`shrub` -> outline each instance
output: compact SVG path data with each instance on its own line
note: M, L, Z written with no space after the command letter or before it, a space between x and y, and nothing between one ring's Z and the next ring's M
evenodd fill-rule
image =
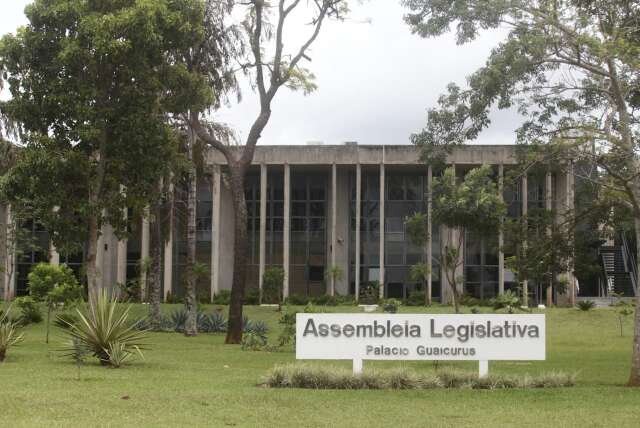
M213 301L213 303L219 305L229 305L230 301L230 294L231 294L229 290L221 290L214 296Z
M311 298L309 302L310 303L321 306L337 306L338 304L338 300L336 296L332 296L327 294L312 298Z
M336 295L335 298L338 306L339 305L355 305L356 301L355 296L351 295Z
M227 325L228 325L227 321L222 314L218 312L214 312L208 316L208 329L210 333L222 333L227 331Z
M263 276L263 296L262 303L281 304L282 302L283 285L285 276L284 270L280 267L271 266L265 269Z
M24 336L19 331L19 324L10 319L10 308L5 312L0 311L0 363L5 360L7 351L12 347L17 345L23 341Z
M260 293L259 289L255 288L251 288L253 289L250 289L246 292L243 304L246 305L259 305L260 303Z
M141 292L141 288L140 284L139 279L133 279L128 281L124 284L118 284L120 292L120 300L125 301L136 302L140 302Z
M387 313L397 313L398 309L401 304L400 300L394 299L388 299L384 301L383 302L383 311Z
M300 295L293 294L289 296L288 296L286 300L285 301L286 304L291 305L298 306L302 306L306 305L310 302L310 298L309 297Z
M141 350L145 345L147 337L146 331L139 331L135 329L135 325L129 321L129 313L132 306L124 306L118 302L116 298L103 290L91 299L85 314L77 308L77 313L80 319L77 323L70 324L66 333L71 340L76 339L90 349L94 356L98 358L101 364L107 366L118 367L132 356L135 351L138 355L142 356Z
M169 317L171 323L172 329L176 332L183 332L184 330L188 314L184 308L174 310Z
M491 375L485 378L479 378L475 373L459 371L438 371L434 373L420 373L404 368L399 368L391 370L369 370L357 375L350 370L339 367L316 366L309 364L289 364L276 366L261 380L260 385L273 388L341 389L430 389L443 388L488 389L535 388L571 387L575 385L575 376L558 372L531 376L527 375L520 377L509 375Z
M410 306L423 306L425 302L424 295L423 291L418 290L414 290L409 293L409 295L405 301L405 305Z
M360 289L360 302L364 304L374 304L378 303L379 298L380 294L380 283L377 281L372 281L364 284Z
M588 311L594 308L595 306L595 302L590 300L586 300L582 301L579 301L577 304L578 308L582 311Z
M244 328L244 332L254 334L266 340L268 333L268 327L265 322L260 320L256 321L251 321L247 320L247 323Z
M262 336L259 334L252 332L248 332L243 334L241 345L241 350L249 350L254 351L261 350L267 346L267 338Z
M495 298L491 300L491 306L496 310L504 308L511 312L521 304L519 296L511 290L507 290L501 295L496 296Z
M42 322L43 318L40 308L37 302L32 297L28 296L24 296L16 299L15 303L21 313L19 320L21 324L26 325L33 323L36 324Z

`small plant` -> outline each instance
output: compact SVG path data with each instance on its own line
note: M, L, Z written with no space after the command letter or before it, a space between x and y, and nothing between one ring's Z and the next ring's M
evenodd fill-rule
M414 291L411 291L406 299L404 304L407 306L420 306L424 305L424 295L422 291L416 290L412 290Z
M83 342L76 338L72 337L69 342L69 346L63 349L64 355L62 356L70 358L76 365L77 369L77 379L80 380L80 370L86 359L91 353L91 351Z
M268 333L268 327L265 322L260 320L251 322L253 321L247 321L244 331L246 333L250 333L258 336L262 338L266 341Z
M617 314L620 328L620 336L623 337L623 328L624 320L628 317L634 313L633 309L628 305L624 306L622 306L617 310Z
M227 325L228 325L227 321L222 314L218 312L214 312L213 314L209 315L208 319L209 325L209 331L212 333L221 333L227 331Z
M303 306L308 304L310 302L310 298L309 297L300 295L293 294L286 298L285 303L289 305L299 306Z
M338 298L335 296L333 296L326 294L310 299L309 303L312 303L316 305L323 306L337 306L338 304Z
M64 331L71 340L76 339L89 349L95 357L99 359L100 363L105 366L119 367L124 361L128 360L135 351L138 355L143 356L141 351L148 337L146 331L136 330L135 323L131 323L129 319L130 306L123 307L114 296L103 290L90 300L87 309L84 313L78 309L76 310L80 321L69 325L69 329Z
M30 296L37 302L45 302L47 309L47 314L46 343L49 343L50 324L51 314L55 307L72 304L82 299L82 289L75 276L74 272L66 265L54 265L46 263L39 263L34 267L28 276Z
M35 324L39 323L43 321L43 317L38 304L32 297L28 296L24 296L16 299L15 303L19 310L21 314L19 320L22 325Z
M215 304L220 305L228 305L230 301L230 291L228 290L220 290L214 297L212 302Z
M363 285L360 290L360 302L364 304L374 304L378 303L380 296L380 283L377 281L372 281Z
M473 314L478 314L480 313L480 309L479 308L474 306L474 308L473 306L470 310L470 312Z
M509 313L513 313L514 309L520 307L520 299L517 294L510 290L508 290L491 300L491 304L495 310L506 309Z
M394 299L388 299L383 302L383 311L387 313L393 313L393 314L397 313L398 309L401 304L400 300Z
M282 314L279 320L279 324L283 326L281 333L278 339L278 345L282 347L295 342L296 315L299 311L293 311L285 310Z
M588 311L594 308L595 306L595 302L590 300L586 300L582 301L579 301L577 304L578 308L582 311Z
M253 332L248 332L243 334L241 345L241 349L244 350L256 351L264 349L267 345L267 338L257 333Z
M259 289L255 288L253 288L248 290L247 291L245 295L244 302L245 305L259 305L260 303L260 293Z
M175 332L183 332L184 330L187 317L187 311L183 308L179 308L181 309L177 309L171 313L169 318L171 322L172 328Z
M7 351L12 347L17 345L24 340L23 334L19 332L19 325L10 319L10 308L4 312L0 311L0 363L5 360Z
M141 288L140 283L138 278L127 281L125 284L117 284L120 291L120 300L124 302L139 302L141 295Z
M410 267L409 277L411 281L417 282L421 284L423 289L423 304L427 306L432 304L432 296L430 296L427 284L428 278L431 271L426 263L419 263L414 265Z
M285 275L284 270L280 267L271 266L265 269L263 276L263 288L262 303L276 304L281 305L283 298L282 294L283 292L283 286Z

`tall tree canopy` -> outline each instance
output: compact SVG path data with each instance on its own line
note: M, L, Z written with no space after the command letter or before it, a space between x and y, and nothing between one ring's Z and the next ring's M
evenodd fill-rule
M198 0L112 0L90 1L60 0L37 0L24 10L29 23L14 35L5 35L0 42L0 69L11 94L11 99L0 104L0 111L17 125L24 148L4 187L15 208L41 221L58 247L68 248L70 243L88 241L86 264L90 291L97 287L96 253L101 224L108 221L120 235L125 232L125 208L131 208L140 213L154 193L173 149L172 134L166 123L165 114L185 111L191 105L207 105L211 96L202 79L189 73L183 64L175 60L175 53L195 45L203 36L203 2Z
M627 204L633 211L636 222L636 237L640 243L640 161L638 143L640 132L640 113L638 109L640 73L640 8L636 0L489 0L477 1L403 0L409 11L405 19L414 32L424 37L434 37L449 31L454 26L459 44L474 40L482 30L500 28L508 30L507 38L494 48L485 65L470 76L464 89L452 83L440 99L438 107L430 110L426 127L411 138L415 143L424 147L427 154L443 156L451 147L473 139L490 124L491 108L517 108L524 117L516 134L519 143L545 147L537 161L548 162L551 158L562 161L583 160L595 164L604 173L585 178L595 179L622 203ZM636 313L633 365L629 385L640 386L640 292Z

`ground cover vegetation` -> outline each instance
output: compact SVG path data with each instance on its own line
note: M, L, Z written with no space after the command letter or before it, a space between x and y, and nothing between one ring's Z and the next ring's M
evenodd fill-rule
M4 393L0 398L0 424L10 426L30 426L46 424L77 425L95 425L97 420L108 420L113 424L146 426L194 424L299 426L301 419L308 426L386 426L393 423L408 426L441 425L472 426L521 426L524 419L529 425L555 424L565 426L589 425L601 420L619 426L636 426L640 415L638 390L623 387L629 369L632 322L631 317L623 318L624 336L620 336L617 308L596 308L586 312L573 308L547 309L547 362L491 362L490 374L521 379L552 372L575 374L575 386L571 388L494 390L446 389L412 391L390 390L328 391L291 389L266 389L258 385L274 366L294 363L293 342L273 352L242 350L241 346L224 346L224 334L202 334L195 338L186 338L180 333L149 333L144 359L136 358L115 371L102 367L96 358L86 358L79 369L75 360L56 350L68 340L64 333L55 329L48 346L44 341L46 330L44 323L28 325L22 329L24 340L10 350L0 368ZM367 362L364 369L386 372L405 369L427 377L454 370L476 373L478 363L430 362ZM304 307L284 307L281 313L273 307L245 306L245 313L251 320L264 322L268 328L268 341L275 344L286 326L279 322L284 312L304 311ZM430 308L399 306L399 313L451 313L453 307L434 304ZM147 316L146 305L135 304L130 311L131 320L138 320ZM200 309L207 314L218 312L226 319L227 307L204 304ZM313 310L349 312L362 312L355 306L317 307ZM182 304L161 305L164 317L182 308ZM350 370L350 362L330 362L329 366ZM494 312L490 307L477 307L481 313ZM462 305L461 312L468 313L472 308Z

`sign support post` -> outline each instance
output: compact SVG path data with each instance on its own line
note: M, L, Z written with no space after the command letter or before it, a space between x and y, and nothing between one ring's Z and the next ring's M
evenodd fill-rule
M361 359L353 359L353 373L354 375L358 375L362 373L363 369L363 360Z
M479 360L479 378L485 378L488 376L489 372L489 361L487 360Z

